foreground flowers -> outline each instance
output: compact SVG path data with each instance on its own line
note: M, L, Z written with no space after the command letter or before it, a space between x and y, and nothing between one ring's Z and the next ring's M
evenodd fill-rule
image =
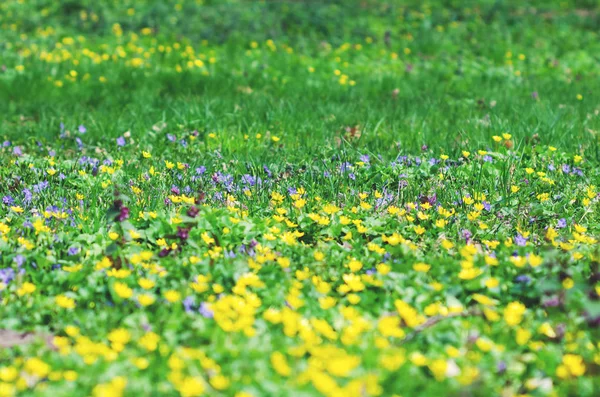
M594 337L600 316L594 308L600 288L593 264L597 263L598 189L587 181L598 177L597 169L584 166L577 171L530 172L528 164L521 164L504 188L493 178L483 179L477 190L463 191L476 168L492 174L517 155L509 150L485 153L496 157L494 164L472 156L442 163L403 157L356 170L352 179L343 166L321 178L333 178L344 199L334 198L321 187L306 185L305 175L292 170L285 182L265 171L251 175L221 174L218 160L196 172L199 165L175 166L112 160L115 172L89 177L87 160L68 172L68 158L28 156L34 169L49 161L79 188L66 188L52 181L46 187L66 199L48 206L41 195L26 193L44 173L24 174L24 190L5 200L6 215L0 229L4 252L1 279L4 327L23 329L43 328L53 335L52 344L5 350L0 375L4 396L28 389L53 390L87 387L94 395L132 393L147 386L187 396L215 393L256 396L265 393L265 381L294 390L333 396L385 395L421 386L431 391L485 387L496 392L523 388L543 392L570 387L600 363L597 341ZM378 174L402 176L400 190L394 176L367 191L361 181ZM539 170L569 158L542 154L534 159ZM151 176L138 184L124 183L133 170ZM24 172L15 161L6 171L15 176ZM269 194L260 196L258 185ZM119 367L119 377L109 376Z

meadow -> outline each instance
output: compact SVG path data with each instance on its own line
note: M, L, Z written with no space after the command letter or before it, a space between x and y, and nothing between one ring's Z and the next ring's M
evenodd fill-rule
M3 0L0 11L0 396L345 396L594 396L600 388L600 36L600 7L595 0L374 1L60 0Z

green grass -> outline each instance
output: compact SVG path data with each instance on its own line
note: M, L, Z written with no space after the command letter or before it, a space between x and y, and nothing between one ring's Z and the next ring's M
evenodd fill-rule
M221 395L225 396L558 395L591 396L599 386L600 212L598 208L600 102L598 26L600 11L594 1L385 2L97 1L8 1L0 5L0 160L0 395Z

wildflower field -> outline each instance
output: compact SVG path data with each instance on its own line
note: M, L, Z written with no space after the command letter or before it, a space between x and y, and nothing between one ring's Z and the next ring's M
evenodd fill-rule
M600 388L600 7L594 0L371 1L63 0L3 0L0 11L0 396L344 396L594 396Z

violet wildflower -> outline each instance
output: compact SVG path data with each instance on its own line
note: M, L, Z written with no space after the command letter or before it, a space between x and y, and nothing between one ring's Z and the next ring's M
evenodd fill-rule
M184 309L186 313L190 313L194 311L193 307L195 303L195 300L193 296L187 296L182 302Z
M517 235L515 238L515 244L518 246L526 246L527 241L528 240L521 235L522 234L517 234Z
M210 308L209 304L205 303L207 302L202 302L200 305L199 312L203 317L212 319L214 315L213 311Z
M189 234L190 228L178 227L177 230L177 236L183 241L187 240L189 238Z

